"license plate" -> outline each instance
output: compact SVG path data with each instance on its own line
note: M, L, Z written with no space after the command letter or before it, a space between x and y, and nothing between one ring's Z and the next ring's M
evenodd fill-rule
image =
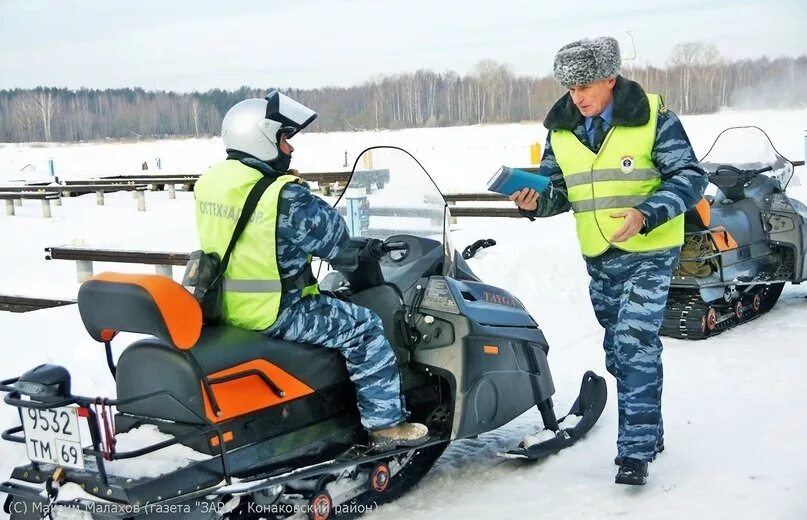
M49 463L72 468L84 469L84 464L77 409L75 406L49 409L38 409L28 408L22 409L22 416L25 433L27 454L31 461Z

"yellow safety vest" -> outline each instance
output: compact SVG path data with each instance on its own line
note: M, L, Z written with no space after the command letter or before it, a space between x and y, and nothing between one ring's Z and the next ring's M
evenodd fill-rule
M645 125L636 127L614 126L610 128L600 149L596 154L578 139L572 131L561 129L553 130L551 137L552 147L561 170L568 190L567 196L575 215L577 232L582 252L587 258L601 255L612 246L630 252L644 252L671 248L682 244L684 237L684 216L680 215L655 228L647 234L638 234L627 241L616 243L609 240L624 223L624 219L611 217L616 211L637 207L659 188L662 182L661 175L652 161L652 152L655 139L657 115L662 102L658 95L647 94L650 110L650 118Z
M269 327L276 321L280 308L282 289L282 281L277 259L277 244L276 235L280 192L286 184L303 180L293 175L283 175L271 184L264 193L232 252L228 266L225 272L222 310L225 323L253 330L262 330ZM197 180L194 187L197 229L202 251L209 253L215 252L223 258L244 204L250 191L262 176L260 172L235 160L226 160L214 166ZM317 285L311 285L302 290L304 295L317 293Z

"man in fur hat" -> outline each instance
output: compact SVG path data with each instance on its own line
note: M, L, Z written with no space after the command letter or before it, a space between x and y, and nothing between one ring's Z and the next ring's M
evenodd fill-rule
M640 85L619 75L621 59L618 42L610 36L576 41L561 48L555 57L554 76L568 91L551 109L544 122L549 134L538 174L549 178L553 189L542 196L527 188L510 196L523 215L531 219L552 216L573 209L578 237L590 277L590 296L597 320L605 330L604 345L607 370L616 378L618 395L617 484L645 485L649 464L664 448L661 408L662 381L661 342L658 334L663 318L672 271L677 263L684 236L684 213L699 201L708 182L697 161L686 134L677 116L665 107L660 96L645 92Z

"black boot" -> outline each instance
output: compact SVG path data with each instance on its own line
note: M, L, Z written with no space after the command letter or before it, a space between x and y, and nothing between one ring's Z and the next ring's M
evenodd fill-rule
M648 462L628 457L624 457L615 478L615 483L619 484L636 485L645 485L647 480L648 472Z

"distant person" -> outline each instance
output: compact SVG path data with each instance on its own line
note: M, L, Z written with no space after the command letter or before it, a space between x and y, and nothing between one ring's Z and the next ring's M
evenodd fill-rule
M264 99L248 99L233 106L223 118L222 139L228 155L226 160L215 165L195 183L197 229L202 250L224 255L248 193L263 175L274 179L260 200L252 218L234 248L225 274L223 307L224 321L229 324L262 332L276 338L337 349L345 359L349 375L356 387L362 424L368 430L371 443L379 447L410 446L423 443L429 434L425 425L406 422L400 390L400 377L394 352L385 336L381 319L369 309L319 293L316 279L311 270L311 255L330 260L349 244L349 236L346 224L336 209L311 193L307 185L289 169L293 148L288 140L318 117L313 110L274 90Z
M590 295L595 314L605 333L603 343L607 370L616 378L618 395L617 484L645 485L649 464L664 448L664 431L661 410L662 382L663 378L659 332L666 304L672 272L677 263L684 238L684 213L699 201L708 182L698 163L681 123L656 94L647 93L638 84L619 75L621 59L617 40L607 37L579 40L563 46L555 56L554 78L569 91L551 109L543 122L549 132L538 174L549 177L554 188L541 198L534 190L525 189L510 196L525 217L550 217L573 209L578 238L590 278Z

